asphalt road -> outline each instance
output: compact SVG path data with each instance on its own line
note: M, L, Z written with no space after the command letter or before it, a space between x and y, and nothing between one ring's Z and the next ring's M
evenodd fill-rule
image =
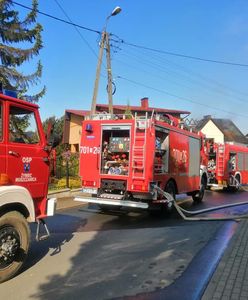
M57 299L142 299L180 299L197 299L211 272L214 267L236 228L236 223L232 221L190 222L184 221L175 213L170 218L158 217L152 217L143 211L102 214L95 205L91 211L85 205L69 208L60 209L56 216L51 218L47 222L52 235L49 240L37 243L33 240L31 246L30 254L27 260L26 267L18 276L0 286L0 299L18 300L31 299L40 299L44 300ZM204 202L199 205L193 205L192 200L184 201L181 205L185 208L193 210L211 206L248 200L248 192L242 192L231 194L220 192L208 192ZM219 216L243 213L248 207L239 207L219 211L211 216Z

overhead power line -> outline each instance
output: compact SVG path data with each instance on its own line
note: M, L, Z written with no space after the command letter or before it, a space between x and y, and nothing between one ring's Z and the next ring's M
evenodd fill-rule
M99 34L101 34L101 31L95 30L91 28L80 25L77 24L70 21L67 21L63 19L57 17L40 11L41 10L37 10L37 11L40 15L44 15L45 16L53 19L67 24L70 25L80 28L84 30L85 30ZM32 8L25 5L19 3L15 1L11 1L11 3L13 3L18 6L22 7L29 10L32 10Z
M224 112L230 114L246 118L247 120L248 115L235 113L230 111L212 106L208 105L209 104L202 103L174 94L161 89L156 88L139 82L133 80L120 76L116 76L116 78L121 79L125 81L129 82L136 85L144 87L148 89L156 91L160 93L165 94L169 96L189 102L205 107L218 111Z
M184 58L201 61L219 64L223 64L231 66L246 67L248 67L248 64L231 62L230 61L218 60L211 59L199 57L197 56L192 56L184 54L167 51L144 46L132 43L127 42L124 40L115 35L111 35L114 36L119 40L114 40L112 41L120 42L129 46L130 46L155 52ZM39 9L37 12L42 15L46 16L53 19L82 29L85 30L99 34L101 34L101 31L95 30L91 28L80 25L57 17L40 11ZM14 4L29 10L32 10L32 8L25 5L19 3L15 1L10 1Z
M224 89L217 86L222 84L216 82L212 80L207 80L206 77L191 71L191 72L185 68L181 67L177 64L171 62L167 60L159 60L151 54L149 54L149 60L147 59L148 55L144 58L140 55L136 55L129 51L125 51L120 54L126 56L130 59L134 60L143 66L147 66L158 71L166 74L168 78L162 77L158 75L159 74L154 75L149 71L150 76L164 80L168 81L176 85L181 86L188 88L193 88L188 85L180 82L181 80L186 81L191 84L200 86L206 90L205 94L206 93L213 93L223 95L232 99L236 102L237 101L243 102L243 103L247 104L247 99L240 98L236 95L231 95L235 92L228 92L228 86ZM129 65L125 62L115 59L117 61L128 66L129 67L143 72L147 72L147 70L142 69L133 64ZM171 64L177 68L182 69L186 74L178 72L173 69L172 71L167 67ZM173 78L177 78L180 80L173 80Z
M137 48L143 49L154 52L180 57L189 59L201 61L214 63L221 64L236 66L243 67L248 67L248 64L238 63L226 61L209 59L207 58L203 58L195 56L193 56L177 53L157 49L144 46L131 43L129 43L121 39L120 38L120 42L127 45Z
M77 27L78 26L73 25L74 28L80 37L92 52L96 58L98 57L97 53L95 51L84 37ZM73 23L71 19L65 10L60 3L56 0L54 0L57 5L72 25Z

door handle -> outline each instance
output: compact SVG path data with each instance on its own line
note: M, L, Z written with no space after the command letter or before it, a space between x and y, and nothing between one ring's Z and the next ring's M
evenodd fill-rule
M16 157L20 157L20 154L18 152L12 151L11 150L7 152L10 153L8 154L15 156Z

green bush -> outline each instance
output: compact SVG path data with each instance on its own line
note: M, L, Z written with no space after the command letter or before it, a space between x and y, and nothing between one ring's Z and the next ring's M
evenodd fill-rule
M81 179L79 178L69 178L69 187L70 189L79 188L81 187ZM66 178L62 178L58 181L57 186L58 189L66 188Z
M65 189L66 187L66 178L64 177L60 179L56 181L58 182L54 182L50 184L49 185L49 189L50 191L54 190L58 190ZM69 180L69 188L71 189L80 188L81 186L81 180L80 178L76 178L70 177Z

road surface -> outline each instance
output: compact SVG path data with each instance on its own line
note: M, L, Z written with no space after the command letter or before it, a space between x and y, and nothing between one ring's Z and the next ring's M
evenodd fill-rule
M177 214L173 214L170 218L152 217L145 211L114 213L102 214L95 205L91 211L84 205L59 210L56 216L47 221L52 234L49 240L38 243L32 240L30 255L27 260L26 268L17 277L0 285L0 299L18 300L35 299L49 300L54 299L95 299L146 299L179 299L192 299L199 296L211 273L211 267L215 266L236 228L236 222L232 221L191 222L183 221ZM230 194L219 191L208 191L203 204L193 205L191 200L182 203L183 207L193 210L221 204L244 201L248 201L248 192L241 192L234 194ZM230 210L219 211L216 216L235 213L242 213L247 207L241 207Z

